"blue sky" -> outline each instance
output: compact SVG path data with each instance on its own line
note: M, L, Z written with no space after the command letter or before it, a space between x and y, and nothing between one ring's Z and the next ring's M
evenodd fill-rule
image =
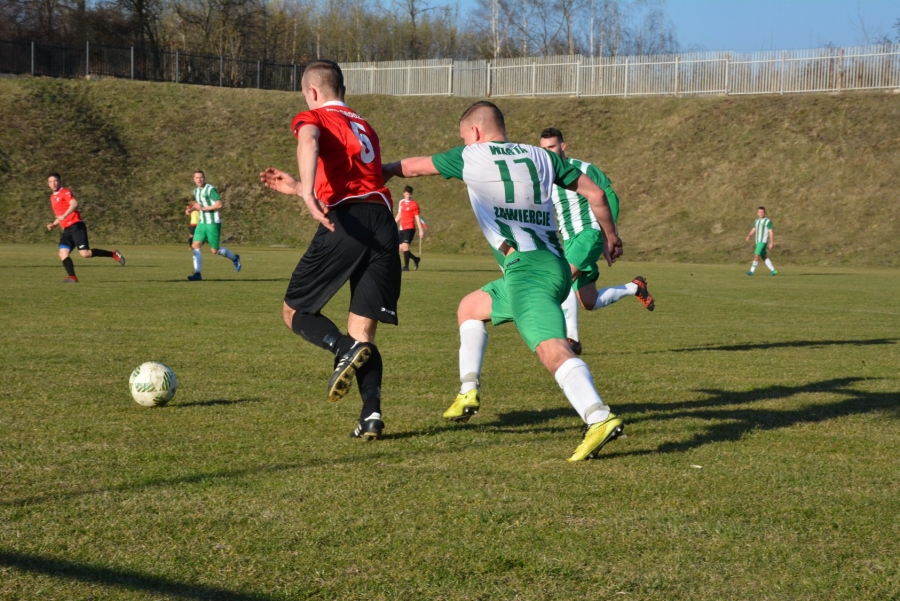
M872 41L886 34L895 41L898 34L892 27L900 17L900 1L896 0L666 0L666 12L673 22L680 45L686 49L753 51L766 50L816 48L830 42L838 46L852 46L866 43L866 36Z
M674 24L678 41L683 49L748 51L815 48L830 43L839 46L865 45L867 36L871 42L887 34L895 42L899 32L892 28L900 17L900 0L666 0L666 13ZM475 0L458 0L463 16L475 5ZM453 3L436 0L433 4Z

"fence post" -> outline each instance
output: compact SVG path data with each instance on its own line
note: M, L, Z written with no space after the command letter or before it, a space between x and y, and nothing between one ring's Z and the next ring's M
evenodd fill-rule
M679 57L677 54L675 57L675 89L674 93L677 98L679 95Z
M837 91L840 93L843 89L843 58L844 50L842 47L839 51L838 60L838 80Z
M729 84L730 74L730 55L727 55L725 59L725 95L728 96L730 92Z
M575 71L576 69L575 78L575 94L576 98L580 96L580 84L581 68L581 64L583 61L583 56L578 54L578 59L575 64Z
M224 56L220 55L219 68L219 86L223 88L223 80L224 62L223 57Z
M487 74L486 93L486 97L491 97L492 91L491 86L492 88L492 76L491 61L487 61Z
M453 60L452 58L448 68L448 96L453 96Z
M533 58L532 67L533 67L532 72L533 70L532 77L532 97L536 96L536 58Z
M624 93L624 97L628 97L629 69L629 57L626 57L625 62L625 72Z
M134 47L132 46L130 50L131 73L131 79L134 80L135 78L135 66Z
M783 51L782 54L781 73L780 94L784 94L785 80L785 68L786 52Z
M257 62L257 89L261 89L261 62L259 59Z
M406 95L410 95L411 77L411 66L409 63L407 66L407 84Z
M179 52L180 51L176 50L175 63L175 83L179 83Z
M89 78L90 72L90 44L88 40L86 43L86 78L90 79Z

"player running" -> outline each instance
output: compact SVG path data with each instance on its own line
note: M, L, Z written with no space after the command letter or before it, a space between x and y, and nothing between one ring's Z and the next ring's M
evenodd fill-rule
M578 193L555 184L551 189L559 230L563 239L565 257L571 268L573 286L562 306L566 317L567 339L574 353L579 356L582 351L578 330L578 303L590 311L605 307L627 296L636 296L650 312L656 307L653 298L648 292L645 278L638 276L628 283L618 286L604 288L598 291L596 284L599 277L598 259L603 255L604 238L599 224L586 199ZM597 166L566 156L566 145L561 131L554 127L542 130L540 142L541 147L558 155L565 162L582 172L604 191L615 223L617 223L619 211L619 200L608 177Z
M51 231L57 226L61 227L62 231L59 242L59 256L67 274L64 283L74 283L78 282L70 255L73 248L77 248L82 258L105 257L112 258L121 265L125 265L125 259L118 250L109 251L101 249L90 249L86 224L82 221L78 209L78 203L71 191L67 188L63 187L60 174L55 172L48 175L48 185L52 192L50 199L51 206L56 218L53 222L47 224L47 230Z
M297 154L300 180L271 167L259 175L267 187L282 193L302 197L312 217L320 223L311 243L295 269L285 296L282 315L285 325L303 338L335 355L335 368L328 385L328 399L335 402L346 395L356 377L362 399L362 412L351 436L371 440L381 438L384 426L381 410L382 358L374 342L378 322L397 324L397 306L401 283L401 267L397 252L399 241L390 192L384 185L379 140L372 126L344 103L345 90L341 68L333 61L317 60L306 66L300 86L309 109L294 116L291 128L298 141ZM320 311L349 279L351 294L346 336Z
M194 232L193 242L191 246L192 250L194 273L186 278L192 281L201 281L202 257L201 248L204 241L209 243L212 254L221 256L232 261L236 271L240 273L242 266L239 255L233 253L225 247L220 247L221 219L219 212L223 205L222 201L215 187L206 183L204 171L196 170L193 176L193 180L197 187L194 191L194 203L188 206L186 213L189 214L193 211L199 211L199 221Z
M774 245L774 236L773 225L770 219L766 218L766 209L760 205L757 211L758 218L755 220L754 225L746 237L746 241L750 241L750 238L755 235L755 245L754 258L747 276L753 276L758 266L760 258L764 260L765 264L770 270L770 276L775 276L778 272L767 255L768 250L772 249Z
M409 250L414 235L417 230L420 240L424 237L424 233L420 216L420 209L418 203L412 198L413 188L406 185L403 192L404 199L400 200L397 215L395 220L399 226L400 251L404 257L404 266L402 271L409 271L409 263L411 258L417 271L421 258L416 256Z
M523 338L557 382L585 424L583 440L569 459L575 462L595 456L605 444L623 432L623 421L612 414L597 392L588 366L573 354L565 337L565 321L560 304L571 289L571 272L563 257L552 213L551 187L556 184L577 192L587 199L605 235L604 255L610 264L620 255L622 246L603 189L555 154L533 146L508 142L503 113L492 103L480 100L468 108L460 118L459 133L465 145L431 157L408 158L384 167L386 176L410 177L440 175L465 181L478 223L503 268L504 276L465 296L457 309L460 332L460 393L443 417L463 423L480 410L480 376L488 337L485 322L491 321L495 326L512 320Z

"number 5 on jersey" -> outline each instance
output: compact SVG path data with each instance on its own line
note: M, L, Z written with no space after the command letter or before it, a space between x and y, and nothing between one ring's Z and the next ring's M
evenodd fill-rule
M375 152L370 139L367 135L364 126L354 121L350 121L351 128L354 134L359 141L362 148L360 153L360 157L364 164L369 164L375 159Z

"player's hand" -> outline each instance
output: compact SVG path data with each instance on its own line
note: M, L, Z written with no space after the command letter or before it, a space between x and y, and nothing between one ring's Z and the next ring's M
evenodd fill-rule
M310 194L310 196L304 197L304 201L312 217L330 231L335 232L335 226L326 216L329 210L327 206L320 202L314 195Z
M55 225L52 221L51 223L48 223L47 226L46 225L48 231L52 231L54 229Z
M615 235L607 240L603 254L609 266L611 266L617 259L623 255L623 244L620 238L616 235Z
M274 168L268 168L259 174L260 180L266 187L281 193L289 195L298 195L299 189L299 181L289 174Z

